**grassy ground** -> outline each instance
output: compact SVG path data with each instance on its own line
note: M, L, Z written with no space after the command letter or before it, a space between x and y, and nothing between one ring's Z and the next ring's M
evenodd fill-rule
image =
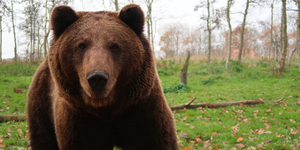
M296 61L286 71L283 77L279 77L273 74L271 69L265 62L259 61L246 60L242 65L232 61L232 67L225 69L225 63L216 61L209 65L202 61L198 61L192 60L190 64L188 75L188 85L186 86L179 84L179 76L181 67L184 62L174 61L159 61L157 67L165 93L166 98L169 104L173 105L187 102L194 97L198 97L195 102L206 102L215 103L262 99L266 101L273 101L285 97L283 103L279 105L274 105L269 103L250 106L237 106L215 109L201 108L190 110L182 109L184 110L173 111L177 131L179 139L180 149L188 150L197 149L299 149L300 141L300 135L299 131L300 121L300 103L300 75ZM4 67L0 65L0 108L0 115L7 114L24 114L26 111L26 94L35 66L28 65L26 71L25 67L15 66ZM0 123L0 150L5 144L5 149L20 149L28 147L28 130L25 122L7 122L5 123ZM14 69L21 69L27 72L26 83L24 75ZM23 93L15 93L13 89L18 90ZM6 73L2 73L4 69Z

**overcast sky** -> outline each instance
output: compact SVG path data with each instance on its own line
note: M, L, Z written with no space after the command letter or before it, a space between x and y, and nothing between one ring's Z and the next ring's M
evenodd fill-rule
M191 28L195 28L199 27L200 23L199 17L201 13L205 13L205 10L199 10L195 12L194 9L195 5L199 3L199 0L154 0L153 9L153 17L160 18L160 20L156 22L155 45L155 51L159 50L158 41L164 29L168 24L179 23L185 24ZM103 4L101 0L74 0L73 4L69 4L76 10L92 11L107 10L114 10L114 7L108 3L108 0ZM271 10L270 6L260 7L251 5L249 10L250 10L247 20L249 26L257 26L259 21L270 20L271 16ZM231 15L233 29L234 28L242 23L242 15L238 12L244 12L246 0L235 0L235 4L231 9L232 13ZM6 31L3 34L3 51L2 58L13 58L14 56L13 49L14 45L13 40L13 36L12 32L7 32L7 27L5 27ZM277 23L280 21L281 3L277 3L274 8L274 18ZM228 1L224 0L220 0L216 5L218 8L222 7L226 7ZM17 31L17 38L19 44L25 37L21 31ZM24 53L25 46L18 46L18 53ZM147 9L141 2L138 2L146 13ZM296 6L292 3L287 6L287 8L296 8ZM227 24L224 19L224 28L227 29ZM16 8L20 11L24 8L20 6ZM17 21L16 19L17 24L22 21L19 17ZM121 7L125 5L123 2L120 6ZM288 14L293 13L297 13L295 12L288 12ZM118 0L121 2L126 0Z

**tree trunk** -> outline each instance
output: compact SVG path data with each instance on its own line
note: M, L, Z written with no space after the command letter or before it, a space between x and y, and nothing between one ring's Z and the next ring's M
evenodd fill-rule
M2 61L2 16L0 16L0 65Z
M228 39L228 54L226 64L226 66L224 67L228 68L230 66L231 52L232 34L232 29L230 19L230 11L232 0L228 0L227 3L227 9L226 13L229 30Z
M244 41L244 31L246 23L246 19L248 11L249 5L249 0L247 0L246 7L244 14L242 26L240 37L240 43L238 57L238 62L242 63L241 62L241 59L243 47Z
M298 47L299 61L299 73L300 71L300 28L299 30L300 26L300 11L298 11L298 29L297 27L298 31ZM298 0L298 10L300 10L300 0Z
M33 22L33 62L35 62L35 58L37 57L35 57L37 53L36 48L36 44L35 46L36 42L36 16L34 11L33 14L34 12L33 17L32 24Z
M43 46L44 48L44 56L45 58L47 54L48 44L48 39L50 32L50 27L47 28L48 22L49 22L47 18L48 18L48 13L46 9L45 13L46 18L45 21L46 19L45 23L44 28L45 33ZM50 11L51 12L55 6L55 1L52 0L52 5ZM47 0L46 1L46 7L47 9Z
M26 119L26 115L0 115L0 124L1 122L10 121L25 121Z
M47 44L49 31L47 30L48 18L48 7L47 9L48 5L48 1L46 0L45 5L45 9L46 7L45 12L45 17L44 32L45 32L44 35L45 33L44 37L44 41L43 45L44 51L44 57L46 57L47 53Z
M13 0L11 0L11 18L13 30L14 40L14 52L15 58L14 56L14 61L17 62L17 57L18 59L17 52L17 46L16 37L15 26L14 19L14 15L13 2L14 4Z
M37 47L38 57L40 60L41 56L40 43L40 24L38 20L37 22L38 28L37 29L37 33L38 31L37 36Z
M182 69L181 68L180 82L180 83L187 84L187 74L188 68L190 57L190 51L188 51L188 54L184 65Z
M281 26L281 35L280 33L281 44L280 49L281 47L281 58L280 58L278 71L279 75L283 75L283 73L285 70L285 62L287 51L287 28L286 11L286 0L282 0L282 9Z
M153 50L154 50L154 41L153 37L154 39L153 33L154 35L153 28L152 12L152 8L153 0L146 0L145 2L148 10L147 11L146 21L147 25L147 33L148 39L151 45Z
M268 63L270 64L272 59L271 56L272 58L271 53L272 53L273 39L273 12L274 4L274 0L273 0L271 6L271 26L270 27L271 33L270 42L271 40L269 51L269 59ZM275 57L275 53L273 50L273 60Z
M288 65L286 66L290 67L292 59L292 58L297 50L298 50L298 38L297 36L296 44L294 50L291 52L290 57L288 61Z
M272 60L272 70L274 75L275 71L275 61L274 63L275 59L275 49L273 47L273 43L274 45L273 36L273 16L274 4L274 0L272 1L271 10L271 29L270 27L271 31L271 35L270 39L271 37L270 42L271 40L270 47L270 51L269 53L273 52L273 53L272 58L271 60L271 57L269 61ZM273 49L273 50L272 52L272 47Z
M151 29L151 43L153 52L154 54L154 35L153 26L153 22L152 13L151 16L151 27L150 25Z
M115 10L118 11L119 11L118 0L114 0Z
M208 50L207 63L209 64L211 60L211 35L210 20L210 4L209 0L207 0L207 10L208 14L207 21L207 28L209 36L208 41Z
M31 23L30 30L30 53L29 54L30 62L34 62L33 61L32 59L34 58L32 58L33 50L33 35L32 28L33 30L32 18L32 14L30 17L30 25Z

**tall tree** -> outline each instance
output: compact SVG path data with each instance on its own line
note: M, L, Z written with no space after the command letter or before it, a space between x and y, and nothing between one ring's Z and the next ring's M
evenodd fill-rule
M152 8L153 2L153 0L144 0L145 5L146 3L147 9L147 13L146 17L147 29L148 40L149 40L153 49L154 49L154 38L153 23L152 9L153 7Z
M201 8L203 8L207 10L207 15L202 15L200 18L200 19L205 21L206 25L206 29L208 33L208 48L207 63L209 64L211 60L211 51L212 47L211 44L212 36L212 32L215 28L219 28L221 24L221 22L220 20L222 16L219 9L215 9L211 10L212 7L213 9L213 4L216 3L216 0L201 0L199 4L195 6L194 11L196 11ZM211 17L211 13L213 13L212 15Z
M118 0L114 0L115 10L118 11L119 11L119 5Z
M271 31L270 35L271 33L270 40L271 44L270 42L269 54L269 65L271 61L271 57L273 42L273 17L274 3L275 0L272 0L271 9L271 24L270 27ZM273 55L272 59L275 59L275 51L273 51Z
M245 12L244 10L243 16L243 20L241 29L240 38L240 44L238 56L238 62L241 62L242 53L243 49L243 46L244 42L243 44L244 38L244 31L246 23L246 19L247 17L248 11L250 0L247 0L246 5Z
M115 11L119 11L119 1L117 0L110 0L111 4L112 2L115 8ZM104 3L104 0L103 1Z
M1 13L0 20L0 65L2 61L2 15Z
M3 17L8 15L10 14L10 10L8 5L7 4L8 2L4 0L1 0L0 3L0 65L2 61L2 35L3 29L2 25L3 21Z
M50 33L49 20L49 15L53 8L58 5L60 4L64 4L66 5L73 1L74 0L45 0L45 2L43 6L45 7L45 13L43 18L45 18L44 23L44 34L43 41L42 46L43 44L43 48L44 58L47 54L48 48L48 38Z
M283 75L283 73L285 70L285 62L287 51L287 47L288 43L287 38L287 23L286 6L286 0L282 0L282 8L281 25L280 44L281 54L281 58L279 62L279 64L278 71L279 75Z
M11 19L13 31L14 39L14 61L16 62L18 57L17 52L17 44L16 37L15 22L15 17L13 16L15 16L14 12L15 14L14 9L14 3L17 2L13 0L9 1L11 2L10 13L11 11Z
M261 43L264 47L268 48L270 48L270 44L271 45L274 45L274 41L280 41L279 37L280 33L280 25L273 25L272 27L266 26L265 27L260 33L260 34L259 38L262 43ZM272 53L273 53L272 59L275 60L275 51L274 48L271 52ZM268 53L270 54L270 49ZM273 46L272 47L273 49Z
M300 0L294 0L296 3L298 7L298 16L297 25L298 29L297 27L298 31L297 29L298 33L297 31L298 41L298 46L299 60L299 73L300 71L300 10L299 12L300 8Z
M161 46L160 49L165 52L166 56L169 57L173 57L179 54L179 47L181 47L181 42L180 42L182 39L182 35L181 37L182 31L180 25L171 25L166 28L166 30L160 38L160 40L159 45Z
M297 34L298 32L298 46L299 60L299 73L300 71L300 0L297 0L298 8L298 29L297 27L298 31Z
M225 67L228 68L230 66L231 52L232 35L232 30L230 18L230 9L232 5L233 0L232 2L232 0L228 0L227 2L227 6L226 13L228 25L229 30L228 39L228 49L227 47L228 51L226 65Z
M40 16L40 12L41 4L39 1L35 0L23 0L23 4L25 5L23 12L26 16L26 17L22 23L20 24L19 28L25 32L25 36L27 36L29 40L25 41L29 43L30 50L29 48L29 58L31 62L35 61L35 57L36 58L41 56L39 48L40 48L40 34L40 27L41 25L39 20L43 19L44 18Z

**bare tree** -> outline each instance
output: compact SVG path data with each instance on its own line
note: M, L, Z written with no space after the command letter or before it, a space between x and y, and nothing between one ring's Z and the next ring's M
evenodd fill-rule
M297 1L298 3L297 2L298 6L298 33L297 31L298 35L298 47L299 61L299 73L300 71L300 10L299 12L300 8L300 0Z
M244 14L241 30L240 39L240 43L238 57L238 62L241 62L242 50L243 50L244 38L244 31L246 23L246 19L247 17L248 11L250 0L247 0L246 5L246 6L243 16Z
M0 20L0 65L2 61L2 15L1 13Z
M281 58L279 62L279 64L278 71L279 75L283 75L283 73L285 70L285 62L287 51L287 43L288 45L287 36L287 23L286 6L286 0L282 0L282 9L281 26L280 43L281 47L280 45L281 51Z
M147 11L146 19L147 27L147 31L148 39L150 42L153 49L154 49L154 36L153 25L153 21L152 10L153 0L144 0L145 5L146 3Z
M45 0L44 7L45 5L45 10L44 19L45 17L44 24L44 34L43 41L42 46L43 44L43 48L44 58L47 54L48 48L48 38L50 33L49 20L49 15L53 8L58 5L60 4L64 4L66 5L74 0Z
M44 52L44 56L45 58L47 54L47 50L48 38L50 31L50 27L48 30L48 21L49 23L48 18L48 0L46 0L45 3L45 17L44 32L44 39L43 44ZM52 5L52 9L50 10L52 10L54 5Z
M184 35L184 31L186 27L181 24L171 24L173 25L169 25L163 29L165 30L163 34L160 38L159 46L160 44L160 50L164 51L167 57L173 57L177 55L179 55L180 49L182 47L182 43L180 42L184 39L182 38L186 35Z
M3 26L2 28L3 17L8 15L10 14L10 10L8 5L6 4L9 2L2 0L0 2L0 65L2 61L2 38Z
M300 10L299 12L300 8L300 0L293 0L297 3L298 9L298 23L297 21L298 24L297 25L298 29L297 27L298 31L297 29L298 33L297 31L298 42L298 46L299 60L299 73L300 71L300 28L299 30L300 26Z
M228 51L226 65L225 67L228 68L230 66L231 52L232 35L232 29L230 19L230 9L232 5L233 1L232 0L228 0L227 2L227 6L226 13L229 30L228 39L228 49L227 47Z
M41 23L44 17L41 17L41 2L36 0L23 0L23 4L25 5L23 12L24 13L26 17L20 25L19 28L25 32L25 36L28 37L26 41L26 43L27 41L30 48L28 53L30 61L33 62L37 59L35 58L41 58L40 43L40 36L41 38L40 32L42 24ZM28 40L29 38L29 42Z
M130 4L135 3L134 0L128 0L129 5Z
M270 40L271 42L269 52L269 65L271 61L271 57L271 56L273 44L273 17L274 3L275 0L272 0L271 9L271 26L270 27L271 31L270 35L271 33ZM273 57L272 58L275 59L275 51L273 51Z
M11 19L13 31L14 39L14 61L16 62L18 57L17 52L17 43L16 38L15 23L15 19L14 14L15 16L14 11L14 4L16 1L14 0L9 1L11 2L11 6L10 8L11 12L10 10L11 14Z
M195 6L194 11L196 11L201 8L205 8L207 11L207 15L202 15L200 18L200 19L205 21L206 23L206 29L208 32L208 48L207 63L209 64L211 60L211 56L212 46L211 47L212 32L215 28L219 28L221 24L221 22L220 20L222 16L219 9L214 9L214 11L211 10L211 7L212 9L214 3L216 3L216 0L201 0L199 4ZM212 15L211 17L211 13L213 13Z
M110 0L111 4L112 2L115 8L115 11L119 11L119 1L117 0ZM104 3L104 0L103 1Z

